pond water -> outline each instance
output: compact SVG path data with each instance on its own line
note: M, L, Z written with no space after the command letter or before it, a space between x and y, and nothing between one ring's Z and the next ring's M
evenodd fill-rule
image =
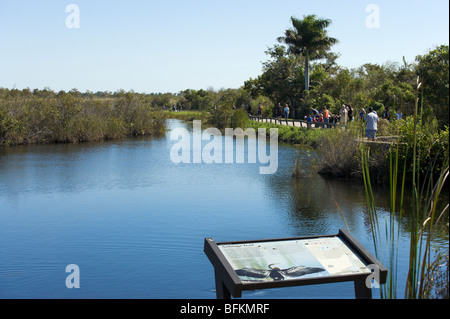
M260 164L174 164L170 158L170 152L175 142L170 140L169 132L162 138L140 138L109 142L74 145L41 145L0 149L0 298L122 298L215 299L214 271L203 251L204 237L212 237L217 241L230 241L335 234L345 225L334 200L338 202L352 234L371 251L373 246L363 187L359 184L340 181L327 181L313 172L310 154L303 151L305 176L294 180L291 175L298 148L284 145L279 146L279 168L275 175L259 175ZM244 292L243 298L354 298L353 283L323 285ZM80 289L68 289L65 284L68 264L77 264L80 270ZM381 215L386 214L389 193L383 188L375 190ZM407 258L407 231L401 241L400 260ZM182 121L168 120L169 129L190 126ZM448 245L448 234L437 240L437 245ZM405 275L407 270L400 265L399 273ZM374 299L380 295L374 289ZM399 292L404 289L400 282Z

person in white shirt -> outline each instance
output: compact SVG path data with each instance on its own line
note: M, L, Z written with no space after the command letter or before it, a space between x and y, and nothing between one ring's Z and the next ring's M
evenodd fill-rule
M341 123L347 124L348 114L348 113L347 109L345 105L342 105L342 109L340 111Z
M365 120L367 124L366 129L366 137L371 140L375 141L377 130L377 123L379 119L379 118L376 112L375 113L373 109L371 106Z

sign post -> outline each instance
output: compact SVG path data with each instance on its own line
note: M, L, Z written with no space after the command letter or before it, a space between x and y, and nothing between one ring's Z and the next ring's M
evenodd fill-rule
M242 298L242 291L332 283L354 281L355 297L359 299L372 299L371 282L373 278L379 284L386 283L387 269L346 230L340 230L337 235L249 241L216 243L212 238L205 238L204 251L214 267L216 286L216 294L218 299Z

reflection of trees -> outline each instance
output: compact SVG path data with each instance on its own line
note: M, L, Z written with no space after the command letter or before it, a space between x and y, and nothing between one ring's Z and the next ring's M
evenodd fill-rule
M404 209L402 221L401 226L403 232L407 232L409 234L412 228L412 224L414 221L412 214L412 207L413 199L412 195L410 191L406 191L404 197ZM449 236L449 229L448 225L449 221L449 214L448 209L440 220L433 232L433 240L446 241L448 244ZM438 206L435 213L439 216L449 202L449 193L447 189L447 191L443 191L439 197ZM423 212L427 209L425 207L421 207L421 211ZM425 217L423 217L421 221L418 222L421 224L424 222ZM426 194L422 194L422 196L426 196ZM422 201L425 202L425 200Z
M321 233L336 233L338 228L346 228L336 204L336 200L345 218L350 230L359 230L363 228L368 235L371 231L369 216L367 212L367 203L363 185L359 182L351 181L326 179L312 172L311 157L305 156L305 161L302 165L303 171L312 173L303 176L294 178L290 176L291 171L290 167L295 165L293 160L295 152L295 148L284 147L280 148L280 168L278 173L265 180L268 185L267 193L274 199L276 207L280 207L279 214L284 214L288 224L293 227L300 236L307 235L315 235ZM383 220L389 216L390 208L390 191L389 186L381 185L372 185L379 218ZM412 220L410 210L405 210L401 222L397 215L397 222L401 223L400 228L404 236L409 236ZM448 240L448 212L443 220L443 226L439 234L435 234L439 240ZM411 193L406 188L404 203L411 203ZM441 196L447 196L442 202L448 203L448 192Z
M90 190L107 189L114 187L128 189L155 183L164 178L164 174L168 168L158 164L155 154L161 153L160 139L143 137L110 142L94 142L83 144L59 144L20 146L12 148L5 148L0 154L0 174L2 178L0 185L0 191L5 193L9 197L18 196L23 193L34 192L39 194L62 193L76 193ZM156 165L158 170L152 169Z
M314 176L310 178L293 179L291 183L293 195L292 209L290 213L292 219L301 224L308 220L312 227L316 228L317 224L327 228L323 231L336 232L338 228L344 228L345 224L336 204L336 201L346 221L350 228L361 228L360 221L364 205L361 188L354 184L348 182L336 181L329 181L319 176ZM317 229L312 229L313 233L317 233Z

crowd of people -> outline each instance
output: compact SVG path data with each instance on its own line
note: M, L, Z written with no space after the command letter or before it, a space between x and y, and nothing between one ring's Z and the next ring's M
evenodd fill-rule
M377 124L379 120L378 113L370 106L367 113L363 107L356 117L352 105L350 104L343 104L338 114L334 114L325 107L321 111L313 108L309 114L304 117L305 121L309 123L318 123L331 124L340 123L344 125L357 119L366 122L366 137L371 140L375 140L377 132ZM275 110L277 119L283 119L288 120L290 113L289 105L286 103L284 107L279 102ZM382 113L382 118L391 121L391 113L388 107L385 107ZM257 107L257 115L262 118L263 107L260 102ZM394 112L396 120L401 120L403 115L400 111ZM181 111L182 109L181 105L176 108L175 103L172 107L172 111ZM250 116L252 113L252 109L250 104L248 104L246 110ZM232 109L235 110L237 109L233 104Z
M350 104L344 104L339 111L339 114L333 114L325 107L320 111L314 108L313 108L309 114L303 118L309 123L339 123L346 124L353 121L358 118L366 123L366 137L370 140L374 141L378 130L378 125L379 117L377 112L370 106L367 113L363 107L356 117L354 111ZM391 121L391 113L388 107L385 107L382 113L382 118L388 121ZM400 111L394 111L396 121L401 120L403 115Z
M308 122L312 122L335 123L345 123L351 122L358 118L365 121L368 114L374 111L369 109L369 113L367 113L363 107L360 111L358 117L355 116L353 108L350 104L344 104L340 110L338 114L333 114L325 107L319 111L313 108L309 114L303 118ZM388 107L385 107L382 114L382 118L391 121L391 114ZM402 113L398 112L395 112L395 120L402 120Z
M310 113L306 116L303 118L309 123L340 123L343 118L345 122L347 121L347 117L344 115L340 113L341 114L333 114L325 107L324 106L323 110L318 111L317 109L313 108ZM345 114L349 114L347 110ZM351 106L349 106L350 108L351 110Z

